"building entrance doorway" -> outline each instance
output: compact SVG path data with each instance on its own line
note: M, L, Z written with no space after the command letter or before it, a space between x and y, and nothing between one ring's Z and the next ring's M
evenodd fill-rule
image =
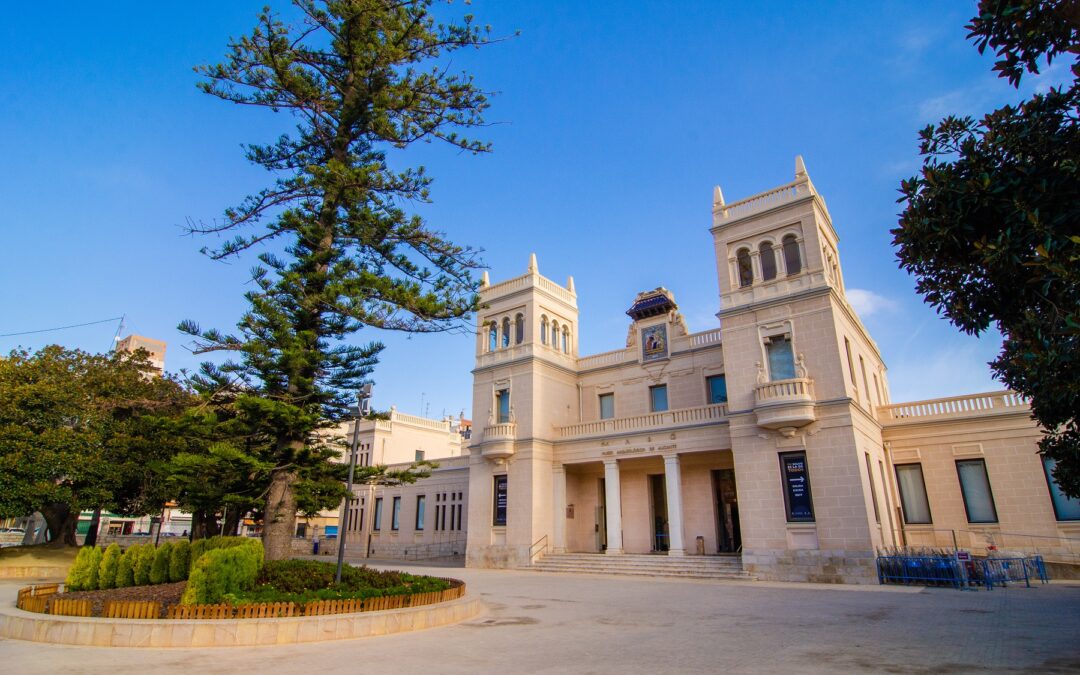
M716 505L718 553L739 553L742 547L735 477L734 469L720 469L712 472Z
M595 523L594 528L596 540L596 550L602 553L606 551L607 547L606 508L606 482L604 478L598 478L598 505L595 510Z
M652 474L648 475L651 506L652 533L653 537L652 552L667 552L670 547L665 478L665 474Z

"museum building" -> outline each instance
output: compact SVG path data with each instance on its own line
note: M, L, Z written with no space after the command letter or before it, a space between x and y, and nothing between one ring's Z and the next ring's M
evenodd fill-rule
M627 311L630 323L624 348L590 356L578 355L579 319L573 278L564 286L541 275L534 255L524 275L493 284L483 277L473 376L473 426L468 469L467 565L483 567L521 567L563 553L741 556L742 568L759 578L843 582L876 582L874 554L884 547L945 544L960 538L960 546L978 546L1018 534L1043 547L1067 547L1080 533L1080 504L1061 495L1035 449L1040 434L1025 402L1008 391L899 405L890 403L886 368L877 347L846 298L837 235L825 203L799 157L793 182L728 205L716 187L711 228L720 298L719 325L693 333L685 323L673 294L663 287L638 294Z

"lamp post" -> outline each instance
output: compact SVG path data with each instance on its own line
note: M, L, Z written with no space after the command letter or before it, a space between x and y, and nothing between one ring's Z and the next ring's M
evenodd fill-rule
M353 434L350 445L350 453L348 477L346 487L347 495L344 501L342 516L339 520L338 535L338 551L335 583L340 584L341 580L349 519L349 506L353 498L352 487L357 456L360 422L364 415L370 412L371 384L365 384L358 393L358 404L355 416Z

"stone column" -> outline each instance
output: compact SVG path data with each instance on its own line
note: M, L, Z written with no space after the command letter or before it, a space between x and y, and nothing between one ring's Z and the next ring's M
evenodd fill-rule
M681 482L681 477L679 460L677 455L664 456L667 507L669 528L669 556L685 556L685 550L683 538L683 528Z
M554 465L552 478L553 488L553 540L552 544L554 553L566 553L566 528L567 524L566 503L566 474L564 465Z
M621 492L619 467L617 459L605 459L604 463L605 471L605 503L607 538L607 545L606 554L611 555L622 555L623 549L621 522Z

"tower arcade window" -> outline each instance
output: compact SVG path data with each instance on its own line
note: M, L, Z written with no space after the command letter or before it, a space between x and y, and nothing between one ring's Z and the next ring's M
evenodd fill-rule
M560 332L558 322L553 320L551 324L551 348L558 350L558 345Z
M562 333L562 350L564 353L569 354L569 332L568 328L564 326Z
M498 342L498 336L497 323L493 320L488 327L488 351L493 352L497 350Z
M504 318L502 324L502 339L501 343L503 348L507 348L510 344L511 337L510 333L511 331L509 318Z
M739 287L749 287L753 282L753 272L749 250L745 248L738 250L736 255L736 259L738 271Z
M524 337L524 315L519 313L515 319L515 344L522 344Z
M759 259L761 267L763 280L767 281L776 279L777 271L776 258L773 246L771 242L762 242L759 247Z
M802 265L798 242L795 235L788 235L783 238L782 245L787 275L792 276L800 273Z
M548 342L548 320L546 316L541 316L540 333L540 340L542 344L546 345Z

